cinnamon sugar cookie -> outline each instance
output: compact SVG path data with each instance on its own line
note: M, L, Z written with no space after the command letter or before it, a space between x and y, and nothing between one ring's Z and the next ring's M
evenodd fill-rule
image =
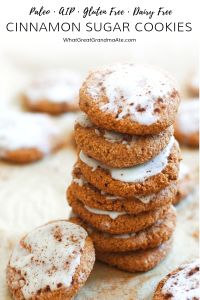
M183 144L194 147L198 147L199 145L199 101L196 97L196 99L193 99L186 101L181 102L180 106L176 120L174 127L175 131L175 136L180 143Z
M168 145L154 158L146 163L128 168L116 169L118 168L109 168L98 161L88 156L82 151L79 154L78 164L84 177L94 186L103 191L117 196L128 197L139 195L145 195L157 192L169 185L178 178L179 163L180 157L178 144L172 136Z
M25 236L15 247L11 255L7 270L7 281L9 290L14 300L23 300L27 299L32 300L66 300L74 298L78 291L85 282L93 267L95 257L93 245L91 240L88 236L86 231L80 226L64 220L52 222L37 228Z
M167 275L158 285L154 295L153 300L200 300L200 284L199 286L200 272L199 270L200 266L200 262L198 258L190 263L182 265L176 270Z
M72 207L74 212L87 223L89 224L98 230L112 234L120 234L133 232L137 232L146 228L150 226L158 220L164 218L168 212L170 206L164 206L160 208L153 210L149 212L144 212L137 215L130 214L125 211L110 211L102 209L95 209L85 205L78 199L71 194L68 194L68 204Z
M168 144L170 139L173 134L173 128L172 126L168 128L164 131L156 135L140 136L123 134L98 128L90 122L89 118L85 114L81 114L78 118L75 127L75 137L78 148L84 151L88 155L106 164L107 166L120 168L123 167L129 167L134 165L143 163L151 159L160 153Z
M156 69L150 67L137 64L117 64L119 65L108 66L90 73L83 84L80 90L80 108L88 115L92 122L98 126L106 129L128 134L144 135L149 134L156 134L162 131L174 123L175 116L178 108L179 100L179 95L174 82L168 75Z
M0 116L0 158L7 161L17 163L28 163L40 159L60 146L63 142L58 128L52 120L47 116L40 114L36 114L15 112L3 111Z
M136 233L123 234L119 235L112 235L107 233L103 233L96 230L82 221L78 218L72 218L70 221L77 223L84 227L87 231L94 243L94 246L97 251L104 252L102 251L109 252L120 252L133 251L141 249L147 249L154 248L166 241L170 238L175 228L176 218L176 214L174 209L170 207L170 209L166 216L162 221L158 221L151 226L143 230Z
M76 111L79 109L78 104L78 94L81 82L79 74L71 71L63 70L55 70L53 71L45 72L33 80L32 82L23 93L22 98L27 108L32 111L43 112L53 114L59 114L70 111Z
M175 182L172 183L167 187L155 194L151 194L146 196L140 196L127 198L123 198L118 196L114 196L101 191L96 188L89 183L87 181L83 176L80 170L76 164L73 171L73 180L71 184L68 188L67 193L75 196L73 197L80 199L82 203L90 207L101 209L102 207L106 210L121 211L125 211L133 214L137 214L142 212L147 211L153 210L162 206L171 204L176 196L177 192L177 183Z
M182 201L185 197L189 195L192 191L194 187L194 182L191 175L190 176L189 168L185 164L181 162L180 165L180 167L178 179L178 188L176 196L173 199L173 204L175 205Z
M148 271L153 268L161 262L167 255L171 248L172 241L168 239L168 241L162 244L158 247L153 249L133 251L120 253L108 253L96 251L96 256L99 261L106 263L109 265L116 267L121 270L131 272L144 272Z

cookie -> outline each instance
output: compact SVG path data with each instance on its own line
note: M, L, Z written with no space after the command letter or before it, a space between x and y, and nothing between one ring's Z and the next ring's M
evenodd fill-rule
M191 175L190 176L189 168L185 164L181 162L180 165L179 175L178 180L178 188L176 196L173 199L173 204L175 205L179 203L180 202L191 193L194 187L194 182Z
M174 123L175 117L179 103L179 95L174 82L168 75L156 69L150 67L137 64L116 64L118 65L108 66L95 71L91 72L81 87L79 96L80 98L79 102L81 110L87 114L93 123L102 128L128 134L144 135L149 134L157 134L165 129Z
M83 176L80 170L76 164L73 171L73 179L71 184L68 188L67 194L71 194L76 198L80 199L83 204L93 208L102 209L102 206L105 210L120 211L125 211L129 213L136 214L146 211L150 211L163 206L171 204L176 196L177 192L177 183L175 182L172 183L167 187L160 191L156 194L152 194L145 196L140 196L127 198L123 198L118 196L114 196L101 191L96 188L89 183L87 181Z
M132 168L109 168L98 161L88 156L82 151L79 154L78 163L82 173L87 180L89 182L100 190L117 196L126 197L130 197L138 195L144 195L156 193L172 183L172 181L176 180L178 176L179 164L180 157L178 144L172 136L167 147L151 160L143 164L131 167Z
M27 163L32 162L38 160L42 158L46 155L58 148L63 144L63 139L60 134L59 128L55 124L49 117L41 114L36 114L15 112L3 111L0 116L0 158L9 162L18 163Z
M190 100L181 102L178 114L174 125L175 133L174 133L177 140L182 144L187 145L193 147L198 147L199 145L199 100L197 99L192 99Z
M158 247L152 249L144 250L133 251L121 253L108 253L96 251L96 258L100 261L108 264L109 265L116 267L121 270L131 272L145 272L150 270L160 263L167 255L171 248L171 244L172 244L171 240L168 240L168 241L164 243Z
M92 208L83 204L79 199L75 198L72 194L68 194L68 203L72 208L75 214L76 214L87 223L93 227L100 231L105 232L112 234L120 234L133 232L137 232L146 228L150 226L158 220L164 218L168 212L170 206L164 206L158 209L153 210L149 212L144 212L137 215L130 214L125 211L118 212L114 211L108 211L103 209L98 209Z
M190 263L182 265L176 270L167 275L158 285L154 295L153 300L185 300L183 299L192 300L200 300L200 287L199 283L200 273L199 269L200 267L200 262L198 258Z
M66 70L53 70L48 72L44 72L34 79L22 94L22 99L25 105L29 110L39 112L47 113L55 115L71 111L75 111L79 110L78 103L78 95L81 82L80 75L74 72Z
M192 75L194 76L191 76L191 80L190 78L188 86L188 91L191 97L199 97L199 73L197 72Z
M86 231L80 226L64 220L60 220L49 223L36 229L29 233L23 238L19 242L15 247L11 255L7 269L7 281L9 290L14 300L42 300L46 299L51 300L66 300L74 298L78 291L85 282L93 267L95 258L93 244Z
M162 221L158 221L151 226L144 230L136 233L125 234L117 235L113 235L100 232L91 227L84 223L78 218L72 218L71 221L79 224L85 228L93 241L96 250L102 252L122 252L133 251L141 249L147 249L154 248L158 246L164 242L170 239L175 228L176 220L176 214L174 209L170 207L170 209L166 216Z
M78 148L84 151L88 155L95 159L100 161L106 165L112 167L120 168L123 167L131 167L131 166L143 163L151 159L160 153L168 144L173 133L173 127L171 126L164 131L156 135L140 136L123 134L98 128L94 125L93 125L85 114L81 114L78 118L76 122L75 129L75 137Z

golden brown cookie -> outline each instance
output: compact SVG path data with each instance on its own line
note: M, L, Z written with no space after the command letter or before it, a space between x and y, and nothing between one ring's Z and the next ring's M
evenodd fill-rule
M199 280L200 274L199 270L200 266L200 262L198 258L190 263L182 265L177 269L169 274L162 280L160 282L157 287L154 295L153 300L180 300L184 299L193 300L200 300L200 289Z
M172 183L167 187L155 194L145 196L141 196L126 198L111 195L101 191L96 188L89 183L87 181L83 176L80 170L76 164L73 171L73 180L71 184L68 188L67 194L71 194L76 198L80 199L82 203L88 206L93 208L102 209L102 207L106 210L121 211L125 211L129 213L136 214L146 211L150 211L163 206L171 204L176 196L177 192L177 183L175 182Z
M118 168L110 168L91 158L81 151L79 155L78 164L84 177L94 186L103 191L117 196L128 197L139 195L144 195L156 193L170 184L177 179L178 175L180 155L178 144L171 139L167 147L158 155L150 161L141 165L134 166L131 168L116 169Z
M92 208L85 205L78 199L76 199L72 194L68 194L68 204L72 207L74 212L87 223L93 227L100 231L105 232L112 234L120 234L140 231L150 226L158 220L164 218L168 212L170 206L164 206L158 209L153 210L149 212L144 212L137 215L128 214L126 211L120 212L103 210L103 206L101 210Z
M7 111L3 111L0 116L0 158L9 162L20 163L27 163L35 161L42 158L46 155L60 147L63 143L63 138L60 133L60 131L56 124L47 116L40 114L22 113L17 111L13 112Z
M185 164L181 162L180 165L179 175L178 180L178 187L176 196L173 199L173 204L175 205L179 203L180 202L191 193L194 188L194 181L190 173L188 168Z
M71 218L70 221L74 222L80 225L86 229L89 235L93 241L95 249L101 252L123 252L154 248L166 241L170 238L175 228L176 220L176 216L175 209L171 208L164 219L155 223L151 226L143 230L136 233L125 234L117 235L113 235L105 233L100 232L89 226L78 218Z
M128 252L120 253L122 252L116 253L108 253L96 251L96 258L100 261L108 264L112 266L116 267L121 270L131 272L145 272L153 268L161 262L166 256L170 250L172 242L173 241L169 240L156 248L145 250L132 251Z
M78 94L81 82L79 74L70 71L64 70L55 70L53 71L45 72L41 74L31 82L31 83L22 94L22 98L23 102L28 109L32 111L42 112L52 114L54 115L59 114L66 112L79 110L78 103Z
M174 126L175 132L175 136L180 143L186 145L193 147L198 147L199 145L199 101L197 98L195 99L181 102L178 114Z
M156 69L150 67L137 64L117 64L119 65L108 66L90 73L83 84L80 90L80 108L88 115L92 122L98 126L106 129L128 134L144 135L149 134L156 134L164 130L174 123L176 113L178 108L179 100L179 95L174 82L168 75Z
M119 168L124 167L131 167L131 166L143 163L151 159L160 153L168 144L170 139L173 134L173 127L171 126L164 131L156 135L140 136L131 135L123 134L98 128L94 124L93 125L85 114L81 114L78 118L75 127L75 137L78 149L82 150L88 155L100 161L106 165L111 167L115 167Z
M49 223L34 230L26 235L15 247L11 255L7 270L7 278L8 288L14 300L23 300L27 299L32 300L69 300L73 298L84 284L94 265L95 255L92 241L88 236L86 231L80 226L64 220L60 220Z

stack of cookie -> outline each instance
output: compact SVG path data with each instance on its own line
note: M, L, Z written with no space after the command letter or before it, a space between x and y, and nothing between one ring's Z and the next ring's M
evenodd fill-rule
M77 217L73 222L78 222L88 231L94 242L97 259L127 271L146 271L157 265L167 254L171 248L172 236L175 226L176 216L171 204L177 192L177 181L180 157L179 147L173 136L173 124L179 104L179 95L172 80L168 75L150 67L133 64L123 64L106 67L90 73L80 90L80 108L84 112L79 118L75 126L75 138L78 146L79 156L73 171L73 180L67 192L68 201Z

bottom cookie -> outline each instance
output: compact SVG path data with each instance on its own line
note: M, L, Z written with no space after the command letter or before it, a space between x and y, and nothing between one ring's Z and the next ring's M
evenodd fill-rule
M96 251L96 258L100 261L108 264L108 265L116 267L121 270L131 272L145 272L152 269L157 265L166 257L170 250L172 245L172 240L169 240L158 247L153 249L134 251L136 252L114 253L108 253Z

